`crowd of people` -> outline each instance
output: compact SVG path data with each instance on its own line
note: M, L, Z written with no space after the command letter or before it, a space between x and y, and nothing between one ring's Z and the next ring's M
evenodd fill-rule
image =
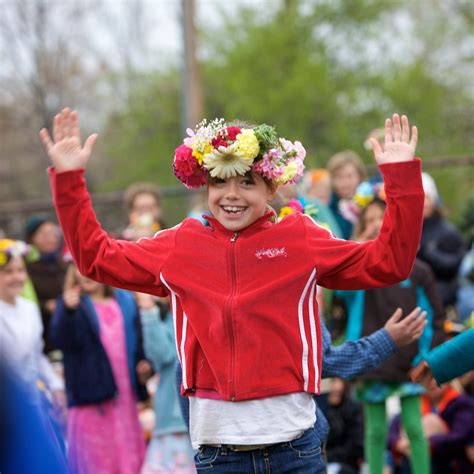
M185 474L205 469L214 472L243 472L415 473L472 473L474 468L474 377L472 354L467 348L451 357L469 360L453 382L435 362L447 339L471 338L474 315L474 249L447 218L433 177L419 171L419 160L414 159L417 129L409 130L407 118L395 116L385 124L385 137L369 139L381 173L369 177L360 157L353 151L341 151L330 158L325 169L303 170L302 144L271 138L272 130L238 123L205 130L214 132L212 155L200 141L200 127L177 149L174 166L176 176L188 187L207 184L207 197L195 191L186 222L168 229L158 187L149 183L134 183L123 195L129 223L106 234L94 219L82 176L96 137L75 144L77 152L61 147L66 140L78 140L77 115L67 109L55 118L53 141L45 131L41 136L55 169L50 171L54 200L62 227L53 216L35 215L26 220L23 240L0 239L0 376L20 381L24 404L29 406L45 429L27 442L33 444L49 439L56 449L53 471L87 474ZM25 447L17 453L0 444L7 467L22 466ZM0 408L0 422L19 432L17 410ZM198 164L188 175L180 165L193 154ZM272 152L273 159L285 157L280 170L263 163ZM12 403L5 384L0 393L0 403ZM227 170L231 150L242 161ZM246 153L254 154L255 168L245 167ZM302 344L302 354L293 348Z

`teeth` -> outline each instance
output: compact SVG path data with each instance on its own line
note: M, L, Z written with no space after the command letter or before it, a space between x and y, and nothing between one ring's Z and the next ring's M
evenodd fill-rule
M245 207L229 206L223 206L223 209L227 212L233 212L235 213L244 211L246 209Z

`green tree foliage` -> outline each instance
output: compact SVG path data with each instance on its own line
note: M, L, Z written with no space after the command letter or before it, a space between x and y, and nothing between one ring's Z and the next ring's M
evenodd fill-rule
M302 141L308 151L307 166L323 166L332 154L346 148L354 149L370 164L373 160L362 144L370 130L383 126L383 119L394 111L405 113L420 129L419 153L429 162L430 157L472 154L472 115L474 98L468 81L470 65L464 52L466 41L472 40L470 11L462 1L461 8L447 8L449 1L421 0L412 2L369 0L347 0L313 1L285 0L270 12L255 8L242 8L237 15L220 12L219 26L201 28L201 61L207 118L221 117L274 124L281 136ZM112 117L109 129L115 145L107 150L119 166L109 186L123 185L133 179L155 178L161 184L175 183L170 166L174 148L180 144L180 83L176 71L152 75L137 84L137 89L123 109ZM452 168L434 173L447 206L456 213L472 185L472 170Z

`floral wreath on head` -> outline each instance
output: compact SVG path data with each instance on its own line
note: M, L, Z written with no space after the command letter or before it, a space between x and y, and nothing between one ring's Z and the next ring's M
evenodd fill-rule
M31 262L35 261L39 259L39 254L38 250L34 247L25 243L25 242L17 240L5 239L0 239L0 267L1 267L7 264L11 258L18 257L23 257L27 262Z
M384 183L380 181L364 181L358 186L352 199L342 200L339 203L339 209L342 216L353 224L357 223L363 209L369 205L372 201L377 200L385 202L386 198L384 187Z
M206 184L208 175L214 178L226 179L252 171L278 185L296 182L303 174L306 151L300 142L292 142L278 136L274 127L264 124L259 125L253 128L246 128L233 125L228 126L223 119L216 119L209 123L205 120L198 124L195 130L187 129L187 136L175 151L173 166L175 176L188 188L197 188Z

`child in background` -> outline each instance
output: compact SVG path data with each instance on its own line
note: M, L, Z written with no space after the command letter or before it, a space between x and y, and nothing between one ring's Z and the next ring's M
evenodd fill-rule
M416 127L410 131L407 118L396 115L387 120L384 150L374 142L374 153L386 180L387 214L379 239L362 244L338 239L304 215L294 213L276 224L267 208L279 185L298 179L302 174L305 151L300 143L279 138L273 128L263 124L253 128L225 124L222 120L200 125L176 151L174 165L175 175L188 187L207 185L209 208L212 214L209 228L193 219L135 243L110 239L95 219L85 185L83 170L89 159L97 135L93 135L81 146L77 114L66 109L54 119L53 141L46 130L42 130L41 137L53 165L51 176L54 199L67 242L82 273L102 282L160 296L170 294L179 356L183 371L182 391L190 398L190 428L193 447L200 448L194 459L198 469L212 468L214 472L258 472L262 471L302 473L324 471L319 440L314 432L315 408L312 394L319 392L321 365L321 339L317 307L313 304L316 283L332 288L361 288L392 284L407 277L411 269L421 230L422 195L419 160L413 160L417 137Z
M27 222L25 229L25 240L39 251L39 259L27 264L28 273L33 284L40 308L44 331L43 335L44 343L44 352L51 356L52 360L61 358L48 335L50 321L55 308L57 297L61 295L63 288L66 269L66 263L63 258L62 251L62 242L61 233L58 225L51 217L40 215L33 215ZM54 350L56 354L51 354Z
M147 394L137 375L137 365L145 363L142 348L138 309L131 294L122 290L117 290L82 276L72 264L68 270L63 297L59 302L51 322L50 333L55 344L63 351L65 375L69 410L68 421L69 464L72 472L84 474L108 473L137 474L140 470L145 451L144 437L139 423L136 402L145 398Z
M164 305L158 306L155 298L147 294L137 293L136 297L141 310L140 312L144 342L145 355L152 364L154 369L159 375L159 382L154 398L155 420L155 427L152 438L148 447L145 461L140 474L191 474L196 472L193 460L194 454L189 437L187 427L183 419L179 405L178 394L175 388L175 366L178 359L174 341L173 321L171 313L161 314Z
M410 382L408 372L432 346L442 341L444 314L441 301L436 291L434 276L427 265L417 260L407 280L389 287L352 292L336 291L337 295L346 301L349 316L347 334L349 341L371 333L385 324L387 313L400 306L404 311L417 305L427 312L427 325L418 343L413 343L376 369L362 376L357 393L364 403L366 460L369 465L370 472L374 474L382 473L387 433L387 426L385 402L389 396L397 395L401 398L402 421L410 441L412 454L411 463L414 474L427 474L429 470L429 455L420 420L420 395L425 390L421 386ZM359 222L354 236L357 241L366 242L376 238L381 231L386 205L384 201L377 197L374 190L372 196L356 194L357 202L369 201L361 212ZM360 186L364 189L368 186Z
M32 302L20 296L28 277L25 261L33 254L33 249L23 242L6 239L0 239L0 365L3 365L23 383L30 392L30 396L39 403L38 382L39 378L49 390L53 398L54 403L62 409L65 409L64 385L43 353L43 327L38 307Z
M353 199L356 190L359 184L365 179L366 175L365 169L361 159L356 153L350 150L346 150L332 156L327 163L327 169L330 174L332 187L333 191L329 206L334 215L341 230L343 238L348 239L352 236L355 222L351 218L352 216L347 214L346 209L347 204ZM375 137L371 140L375 141Z
M143 237L152 238L160 229L164 228L162 218L161 195L159 188L152 183L138 182L129 186L125 192L124 197L124 203L129 220L129 224L122 234L123 239L135 241Z
M417 257L428 264L432 269L436 279L437 286L445 308L456 306L457 301L458 281L457 277L459 268L466 252L466 248L461 233L443 215L440 199L435 181L428 173L422 173L422 181L425 194L423 228L419 251Z

